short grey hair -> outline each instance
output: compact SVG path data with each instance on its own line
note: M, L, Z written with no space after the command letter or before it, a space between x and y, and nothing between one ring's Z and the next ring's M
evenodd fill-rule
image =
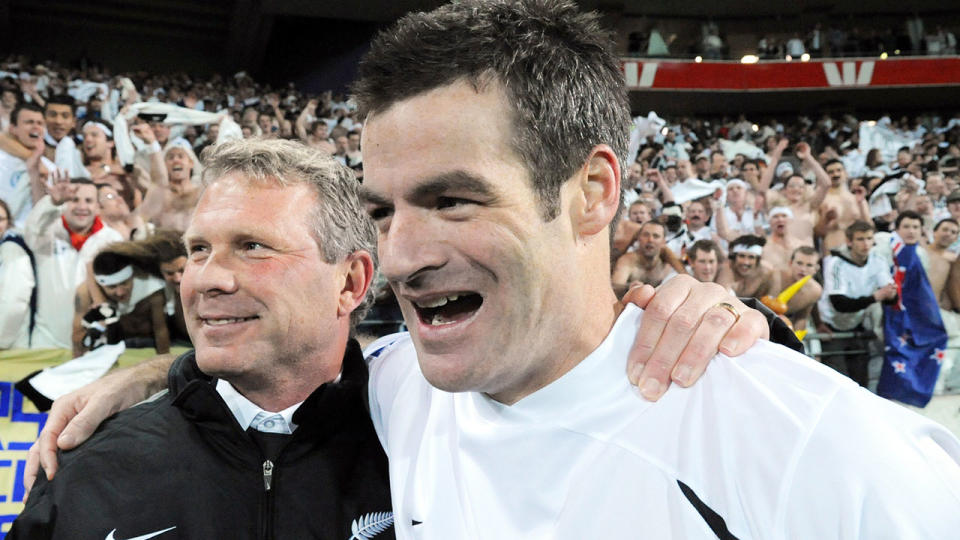
M359 183L351 170L330 156L293 141L255 138L230 141L208 147L202 153L203 170L201 181L204 189L230 173L237 173L254 182L275 182L282 186L309 185L317 195L317 202L311 212L312 232L325 262L332 264L345 260L349 255L358 251L366 251L372 256L376 270L376 232L359 199L358 190ZM368 292L364 300L351 315L351 322L354 327L363 319L373 301L373 294Z

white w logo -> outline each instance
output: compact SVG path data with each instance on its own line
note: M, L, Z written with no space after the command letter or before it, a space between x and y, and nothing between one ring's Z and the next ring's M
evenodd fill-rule
M864 61L860 63L860 69L858 74L857 69L856 62L851 61L837 63L833 62L825 62L822 64L827 81L830 86L866 86L871 82L875 61ZM842 77L840 70L842 68Z
M658 65L656 62L651 62L641 63L628 61L623 64L626 86L629 88L648 88L652 87L654 82Z

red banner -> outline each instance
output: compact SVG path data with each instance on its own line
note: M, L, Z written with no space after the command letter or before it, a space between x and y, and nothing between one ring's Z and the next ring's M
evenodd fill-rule
M764 91L789 90L921 86L945 86L960 85L960 57L904 58L886 59L866 58L799 61L763 61L751 64L736 62L702 62L669 60L623 59L622 65L628 88L632 90L679 90Z

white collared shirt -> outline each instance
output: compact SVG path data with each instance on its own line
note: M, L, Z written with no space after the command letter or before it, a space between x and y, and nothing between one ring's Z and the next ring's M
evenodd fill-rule
M259 431L275 432L291 434L298 426L292 422L292 416L303 402L297 403L281 411L275 412L266 411L241 394L227 381L219 378L216 385L217 390L243 430L247 430L250 426ZM257 417L263 412L262 418L270 422L270 418L278 414L286 424L286 429L278 429L273 426L261 426Z

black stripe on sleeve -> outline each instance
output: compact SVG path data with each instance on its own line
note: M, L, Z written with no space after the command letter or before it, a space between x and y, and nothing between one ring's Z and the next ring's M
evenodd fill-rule
M717 537L721 540L738 540L728 529L722 517L709 507L694 493L692 489L681 481L676 480L683 494L694 507Z

